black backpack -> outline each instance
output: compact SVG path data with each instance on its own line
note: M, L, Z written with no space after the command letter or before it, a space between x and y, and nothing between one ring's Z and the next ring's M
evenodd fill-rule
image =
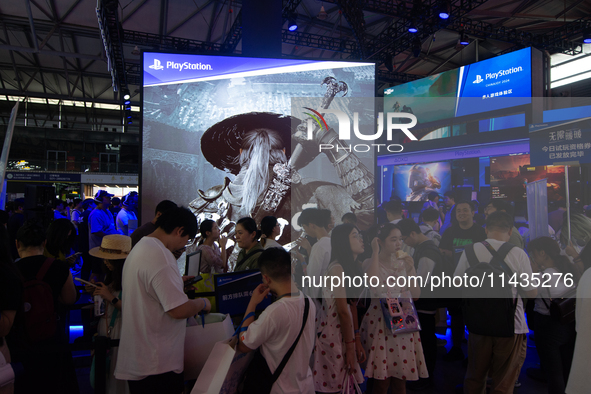
M57 315L54 305L53 293L49 284L43 280L47 272L55 260L51 258L47 258L38 272L34 279L25 281L24 286L25 331L30 342L34 343L51 338L55 335L57 327Z
M465 272L468 278L475 276L481 281L485 278L480 287L467 286L462 289L462 308L464 321L469 332L481 335L497 337L514 337L514 324L515 314L518 298L513 299L512 286L507 283L514 273L504 260L507 255L515 245L504 243L497 252L488 242L484 241L482 243L493 256L492 260L488 263L484 262L479 262L474 249L474 244L466 246L465 251L468 262L470 266ZM500 278L502 274L505 278L502 287ZM491 286L490 274L494 279L494 286Z

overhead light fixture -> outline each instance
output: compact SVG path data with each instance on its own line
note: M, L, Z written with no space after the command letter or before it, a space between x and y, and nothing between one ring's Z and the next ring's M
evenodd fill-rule
M439 4L436 11L440 19L444 20L448 20L451 15L451 9L449 1L443 0L439 2Z
M586 44L591 44L591 27L588 27L583 30L583 42Z
M413 18L413 20L410 20L410 24L408 28L408 32L414 34L418 32L418 28L416 24L416 22Z
M326 11L325 10L324 6L321 6L321 8L317 16L317 17L319 20L323 20L327 19L328 15Z
M288 30L292 32L296 31L298 28L297 22L295 17L290 17L288 20Z
M464 45L465 46L469 45L469 40L466 34L462 32L460 38L460 45Z
M124 97L123 95L124 100L130 100L130 95L128 92L124 94Z
M131 53L131 54L136 56L139 55L140 55L140 51L138 47L139 46L135 46Z

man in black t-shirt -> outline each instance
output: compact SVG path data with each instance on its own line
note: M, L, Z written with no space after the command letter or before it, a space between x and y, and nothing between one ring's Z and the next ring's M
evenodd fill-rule
M474 223L474 206L468 201L460 201L455 206L455 210L457 223L448 228L443 234L439 247L446 258L454 260L452 266L455 268L464 249L467 245L486 240L487 237L484 229ZM464 337L464 323L460 303L456 302L455 304L451 303L448 309L451 319L452 347L448 353L443 357L447 361L452 361L464 359L464 355L461 349L461 344Z
M474 209L472 205L469 201L462 201L456 204L456 214L457 224L453 225L443 233L439 247L446 257L452 257L456 265L466 245L486 240L486 233L484 229L473 222L474 214Z

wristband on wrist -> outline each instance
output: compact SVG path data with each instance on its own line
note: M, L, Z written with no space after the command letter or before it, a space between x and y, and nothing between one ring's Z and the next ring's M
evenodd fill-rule
M345 344L351 344L355 343L355 339L354 339L350 341L345 341Z

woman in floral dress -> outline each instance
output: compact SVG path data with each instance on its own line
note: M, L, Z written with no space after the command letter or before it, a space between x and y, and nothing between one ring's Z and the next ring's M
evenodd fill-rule
M322 311L323 320L320 324L320 331L316 343L314 355L314 368L313 372L316 392L329 393L337 393L342 391L344 378L350 373L359 384L365 381L358 363L365 361L365 354L359 336L355 334L358 328L356 301L359 293L358 289L347 289L343 286L335 287L332 291L330 283L323 288ZM362 236L353 224L342 224L333 229L331 239L331 254L332 262L328 268L328 276L336 276L341 278L343 274L351 277L364 275L356 257L363 252L364 248Z
M378 394L387 393L390 386L393 393L400 394L406 393L406 380L415 380L428 377L419 332L405 333L395 335L386 327L380 303L380 298L390 297L397 297L399 292L409 290L414 300L420 296L420 288L411 287L405 288L396 288L388 285L387 278L403 275L416 276L413 260L407 255L399 259L394 256L401 250L402 242L400 230L394 224L388 223L381 228L377 240L372 241L373 257L365 261L363 266L369 277L376 276L381 280L378 288L371 288L372 296L372 301L368 310L363 319L360 331L362 342L367 354L367 364L365 376L374 379L372 393Z

